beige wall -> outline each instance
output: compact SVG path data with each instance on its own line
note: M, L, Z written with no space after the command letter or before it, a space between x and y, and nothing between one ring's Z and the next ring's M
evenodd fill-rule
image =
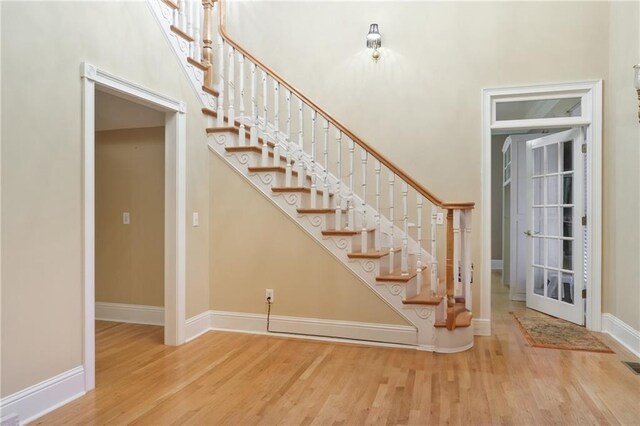
M233 2L229 12L230 34L315 101L441 197L451 200L465 199L477 202L475 224L479 223L481 185L480 154L481 89L488 87L598 79L605 80L604 179L604 309L640 330L638 314L638 240L628 241L638 234L637 210L639 181L637 169L638 131L631 66L638 62L638 3L567 2ZM383 39L382 59L374 64L365 48L365 36L370 22L378 22ZM474 257L476 276L481 276L479 242L487 237L476 227ZM473 309L478 313L479 301L476 284Z
M96 302L104 302L164 306L164 127L104 131L96 132L96 223L96 261L95 294ZM130 213L130 224L124 225L122 216L125 211Z
M266 306L264 302L266 288L274 289L275 302L272 308L272 314L279 315L393 324L408 324L398 314L364 285L351 272L289 218L243 179L216 155L212 153L210 157L210 175L211 205L210 209L211 261L210 265L211 289L211 308L217 310L266 314Z
M2 212L2 384L0 395L5 396L82 364L82 195L81 94L80 63L85 60L111 73L187 103L187 212L198 211L202 217L208 217L208 153L203 130L206 124L200 111L201 106L146 2L2 2L1 42L2 56L2 103L11 107L2 109L2 204L13 208ZM208 223L205 219L198 228L187 228L187 318L209 309L208 245Z

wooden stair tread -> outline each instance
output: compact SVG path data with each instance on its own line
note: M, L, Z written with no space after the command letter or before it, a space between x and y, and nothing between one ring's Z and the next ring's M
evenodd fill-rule
M294 193L298 192L305 193L311 193L311 188L309 187L303 187L294 186L290 187L273 187L271 188L273 192L280 193ZM317 194L322 195L323 193L322 189L317 189ZM331 197L335 194L329 192L329 197Z
M234 120L235 126L215 127L210 127L206 128L207 134L215 133L230 132L234 133L239 136L240 130L240 123L238 120ZM202 108L202 112L213 117L217 117L217 112L213 110L206 108ZM245 128L245 139L250 138L249 128ZM274 147L275 143L271 141L267 141L267 146ZM259 137L257 142L260 144L264 144L263 138ZM224 121L228 123L228 117L224 116Z
M194 39L182 30L179 28L173 25L170 26L171 31L179 36L185 40L189 42L193 42L195 40Z
M388 255L391 251L396 252L400 251L399 247L392 249L384 249L379 251L357 252L347 254L348 258L353 259L379 259L383 257Z
M188 57L187 60L188 63L200 69L200 70L205 71L207 70L207 66L201 62L198 61L191 57Z
M204 85L203 84L202 89L203 91L215 97L217 97L219 96L219 92L215 89L211 87Z
M408 282L413 278L417 276L417 270L409 270L407 275L402 275L399 270L392 274L382 275L376 277L376 281L381 282ZM427 268L423 268L423 270L425 269Z
M456 328L460 327L464 328L465 327L469 327L472 323L472 319L473 317L471 312L465 309L464 311L456 315ZM434 326L440 328L446 328L446 320L443 320L435 322Z
M322 235L327 236L354 236L360 234L362 230L337 229L328 229L322 231ZM366 230L369 232L375 231L375 228L370 228Z
M297 211L300 214L335 214L335 209L331 208L298 208ZM346 208L341 210L342 214L347 212Z
M173 9L177 9L179 8L178 4L171 0L162 0L164 3Z
M251 152L259 154L261 154L261 148L256 146L235 146L231 147L225 147L225 150L230 153L247 152ZM269 151L268 154L270 158L274 158L274 153L271 151ZM286 161L286 157L282 156L280 156L281 161Z
M440 304L443 298L443 296L438 295L434 295L430 289L427 289L422 293L407 299L402 302L405 304L411 304L430 305L434 305L436 306Z

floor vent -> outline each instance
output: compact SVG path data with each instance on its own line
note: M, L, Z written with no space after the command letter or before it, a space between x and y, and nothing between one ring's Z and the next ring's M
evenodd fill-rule
M636 375L640 375L640 362L636 362L622 361L627 367L633 371Z

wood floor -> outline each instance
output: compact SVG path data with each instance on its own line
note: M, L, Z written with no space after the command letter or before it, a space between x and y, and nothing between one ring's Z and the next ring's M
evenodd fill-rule
M638 360L607 336L601 338L618 354L605 354L533 348L527 346L508 311L525 309L522 303L509 302L499 281L494 278L493 336L476 338L475 348L463 353L447 355L404 349L373 347L233 333L211 332L179 348L162 346L162 327L97 322L97 390L37 420L35 424L241 425L264 424L298 425L303 424L429 424L478 425L501 424L535 425L640 424L640 377L633 374L620 360Z

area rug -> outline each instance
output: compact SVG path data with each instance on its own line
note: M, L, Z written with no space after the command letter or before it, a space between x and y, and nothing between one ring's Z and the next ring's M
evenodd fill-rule
M557 349L579 351L584 351L606 353L614 353L608 346L603 343L593 334L584 328L569 322L553 317L540 315L532 316L518 315L512 312L510 312L526 340L531 346L536 347Z

